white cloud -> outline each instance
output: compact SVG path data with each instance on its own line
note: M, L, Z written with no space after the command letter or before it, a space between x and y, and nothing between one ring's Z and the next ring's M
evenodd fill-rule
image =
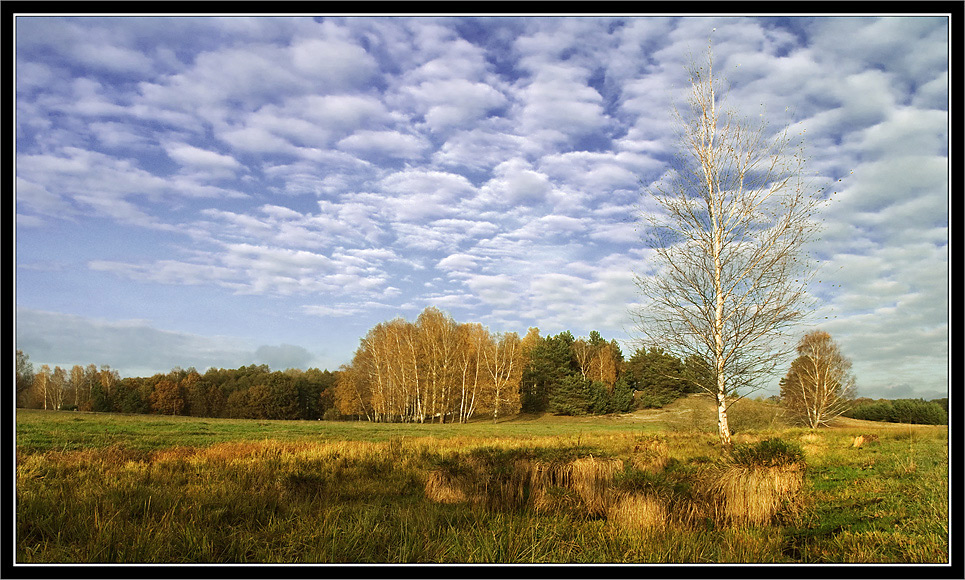
M608 126L609 122L604 112L601 95L593 88L586 85L589 71L572 66L560 65L551 65L540 69L529 84L517 90L515 97L521 103L519 112L520 130L525 137L545 147L552 147L572 144L576 139L604 129Z
M484 123L484 127L479 127L466 131L454 132L433 155L433 160L443 166L460 169L464 168L474 171L487 171L509 159L517 156L526 147L525 138L511 134L509 127L502 127L500 123Z
M363 314L369 314L373 311L389 310L395 308L393 305L371 300L369 301L362 301L342 302L331 304L311 304L302 306L302 311L307 315L325 318L343 318L354 317Z
M545 174L533 169L531 164L520 158L513 158L499 164L493 170L493 177L481 189L481 203L503 205L533 205L541 203L553 191L553 185Z
M453 218L433 219L423 224L417 223L395 223L393 227L400 245L409 249L450 252L475 240L486 238L501 228L487 221L476 221ZM413 215L403 213L399 217L404 220ZM423 211L418 215L428 215ZM416 204L421 202L414 201L410 203Z
M944 70L933 79L917 87L911 105L921 109L929 109L948 110L949 102L948 75L948 71Z
M337 143L337 147L364 157L385 157L403 159L418 159L423 155L428 146L428 142L419 135L407 134L392 130L373 131L369 130L362 130L342 139Z
M948 112L933 109L923 110L907 107L899 107L885 120L857 134L854 147L869 157L876 155L881 157L938 155L946 153L948 144Z
M582 233L586 227L583 219L568 216L551 214L543 216L528 223L511 234L510 237L528 240L552 241L556 238L571 239L574 234Z
M94 271L106 271L138 281L182 285L205 285L221 287L237 294L282 296L320 294L333 296L354 295L358 297L380 295L388 291L388 276L384 270L387 261L405 262L397 258L394 253L377 250L353 250L337 251L327 254L284 247L238 242L234 243L219 243L217 248L207 250L195 249L191 260L159 260L140 264L116 261L98 260L92 261L87 265Z
M381 206L394 220L423 222L427 220L451 217L458 214L456 206L461 200L474 197L475 189L471 182L462 175L446 172L427 170L406 169L386 175L377 185L379 195L368 194L352 196L353 199Z
M262 364L267 364L271 370L283 370L291 368L305 369L309 368L311 362L314 360L315 356L303 347L295 345L283 344L277 346L269 345L263 345L257 348L254 353L254 362Z
M436 266L437 268L448 272L454 274L461 272L468 272L474 270L477 266L477 258L467 254L456 253L439 260Z
M245 197L235 190L201 184L191 179L162 177L138 166L137 160L113 157L99 152L70 147L65 147L60 155L43 154L18 156L18 174L24 176L23 184L34 184L18 192L18 200L22 198L25 204L35 210L49 209L50 197L43 197L43 192L60 192L60 199L73 201L71 205L76 212L90 215L111 217L121 222L159 229L173 229L172 225L164 224L147 210L152 203L187 197ZM27 201L33 196L41 195L37 202Z
M64 196L51 192L45 187L18 176L16 181L17 193L16 197L18 217L27 210L31 213L65 218L77 213Z
M424 116L426 122L431 129L437 132L466 127L488 114L491 110L504 106L508 101L501 91L484 82L473 82L463 78L441 80L427 80L416 86L402 88L405 95L415 101L416 107Z
M94 133L97 140L107 148L129 151L133 149L147 150L152 146L151 141L146 131L136 129L125 123L108 121L106 122L93 122L88 125L89 129Z
M168 155L180 164L191 168L216 172L226 170L233 175L235 171L241 169L241 164L231 156L181 143L173 143L165 146Z
M272 133L262 127L245 127L241 128L227 128L221 129L217 132L218 138L233 148L243 152L252 153L267 153L297 155L297 148L289 141Z
M346 39L305 39L290 46L292 62L297 71L319 82L319 88L328 85L344 89L361 86L377 72L378 66L374 59L361 47ZM333 26L325 26L329 32L335 30Z
M230 268L217 266L209 264L195 264L170 260L162 260L142 265L102 260L95 260L88 263L90 269L96 271L107 271L136 280L154 282L165 284L181 284L192 285L216 283L233 284L238 279L237 272Z
M133 50L104 43L100 44L78 43L75 54L77 60L88 66L98 68L117 73L134 74L145 74L152 69L153 61L142 53Z
M499 306L507 306L518 304L519 289L517 280L513 277L505 274L492 275L477 274L466 277L465 284L479 299L490 305Z

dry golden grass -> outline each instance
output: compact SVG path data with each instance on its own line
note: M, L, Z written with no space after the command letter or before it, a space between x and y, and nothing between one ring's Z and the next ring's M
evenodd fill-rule
M652 473L658 473L664 470L670 461L669 447L665 438L659 437L641 438L634 448L630 456L631 465L635 468L643 472Z
M622 458L585 456L563 461L545 461L529 457L517 457L510 462L493 464L491 456L459 453L452 457L458 468L430 471L425 481L426 498L441 503L465 502L502 507L531 505L537 512L577 511L590 516L605 516L613 526L636 530L661 528L671 524L682 529L701 527L709 520L726 527L760 526L770 524L782 510L793 512L804 480L803 464L774 467L736 465L708 459L705 466L693 465L667 480L663 473L678 460L671 456L671 450L680 451L674 444L685 435L675 434L669 437L652 436L610 441L610 448L623 450L629 464ZM640 477L656 477L657 487L619 488L613 483L628 467ZM691 491L673 491L674 485ZM702 447L690 443L696 450Z
M435 502L447 504L465 502L468 498L466 494L461 488L465 487L464 483L455 481L455 478L441 470L433 470L428 473L425 487L427 499Z
M852 447L859 448L863 445L867 443L876 443L879 439L878 435L874 434L860 434L853 438Z
M775 467L760 467L730 466L720 472L709 484L716 517L721 522L736 526L747 525L764 525L770 523L781 508L794 500L803 483L803 469L798 465Z
M530 480L530 498L535 509L540 512L557 512L572 507L576 502L576 495L566 492L571 489L570 479L571 471L566 463L556 463L538 462L533 465Z
M882 425L850 420L830 429L743 430L735 433L735 442L744 445L775 437L804 448L808 471L788 474L747 462L739 469L712 429L647 432L650 425L620 433L610 429L616 421L559 423L569 431L547 432L542 422L471 426L451 437L438 434L461 426L314 424L285 435L289 423L277 422L270 431L256 423L196 421L197 431L222 429L217 437L164 439L153 431L161 418L131 418L97 417L98 425L120 425L134 434L102 438L83 415L63 415L61 434L45 440L59 414L38 413L22 447L18 412L17 487L17 560L24 563L77 562L211 562L306 563L379 562L538 563L867 562L948 563L948 468L947 427ZM67 428L86 426L87 440ZM224 442L235 427L244 438ZM866 439L859 448L852 447L858 434ZM187 419L170 422L180 429Z
M577 492L584 503L588 513L596 515L606 512L606 491L616 474L623 470L624 464L622 460L616 459L588 457L574 460L569 464L570 474L570 486Z
M647 534L664 529L668 525L669 519L668 507L665 502L653 495L645 494L626 493L618 495L611 503L607 510L607 520L613 526L619 529L637 531Z
M471 456L461 459L458 470L435 469L428 472L425 486L427 499L443 503L470 502L508 507L524 505L528 501L539 511L555 511L572 506L574 496L579 499L586 513L597 515L607 512L608 490L616 475L624 469L624 462L619 459L584 457L565 462L540 461L527 458L518 458L508 465L498 465L499 477L487 471L495 469L482 458Z

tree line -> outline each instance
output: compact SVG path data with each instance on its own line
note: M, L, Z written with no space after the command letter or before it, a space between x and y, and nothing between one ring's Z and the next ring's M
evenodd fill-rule
M193 368L184 369L177 367L168 372L146 377L122 377L108 365L75 365L68 370L57 366L52 369L44 363L35 371L27 353L17 350L17 405L21 407L58 410L176 415L231 418L313 420L332 416L333 403L332 390L336 381L336 373L320 369L271 371L267 365L243 366L237 369L210 368L203 375Z
M881 399L860 398L855 400L853 405L842 414L847 417L864 420L902 423L936 425L948 425L948 399L944 398L928 401L921 399L897 399L893 400Z
M449 314L429 306L412 322L398 318L375 325L360 341L351 361L334 372L320 369L271 371L267 365L250 365L234 369L212 368L203 373L178 367L149 377L123 378L108 365L75 365L69 369L42 364L36 372L24 351L17 350L16 406L57 410L159 414L233 418L314 420L347 418L377 422L466 422L474 417L498 418L523 413L554 413L560 415L585 415L629 412L635 408L662 407L687 394L699 392L714 381L714 366L697 355L682 359L659 347L639 348L626 360L617 341L604 339L597 330L577 339L568 331L542 337L538 328L530 328L523 338L514 332L492 332L478 323L457 323ZM855 400L855 380L850 363L827 332L811 331L797 345L798 355L781 381L779 401L792 421L813 428L824 426L837 416L897 422L947 424L947 409L935 402Z
M616 340L606 340L595 330L586 337L575 338L568 330L552 336L541 336L538 328L530 328L522 338L515 332L492 332L478 323L460 323L437 308L428 307L412 322L399 318L377 324L361 340L351 362L341 367L335 391L335 404L341 414L374 421L428 422L465 422L477 414L494 420L521 412L538 413L547 411L564 415L602 414L631 411L635 405L635 391L641 391L641 399L649 406L660 406L693 390L694 379L706 365L686 364L659 349L640 349L627 361Z
M568 330L553 336L542 336L536 327L520 338L516 332L491 332L479 323L458 323L438 308L428 307L412 323L400 318L377 324L362 338L351 362L334 371L316 369L271 371L267 365L251 365L233 369L211 368L203 373L178 367L149 377L122 377L108 365L75 365L68 369L43 364L36 371L25 352L17 350L17 406L40 409L178 415L204 417L311 420L349 418L374 421L425 422L465 422L476 416L494 420L521 412L578 415L627 412L638 406L659 407L695 390L695 379L706 365L681 360L658 348L639 349L626 361L616 340L605 340L598 331L577 339Z

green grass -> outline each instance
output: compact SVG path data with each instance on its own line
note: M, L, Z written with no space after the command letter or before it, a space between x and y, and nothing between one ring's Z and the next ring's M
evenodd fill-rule
M427 476L434 469L460 474L467 463L489 473L481 488L497 488L516 460L564 462L589 455L624 461L625 468L612 482L613 492L657 492L683 497L691 495L699 479L729 463L714 433L698 430L687 416L688 400L635 420L535 418L461 425L377 424L350 422L258 421L26 411L17 415L17 562L233 562L540 563L867 562L946 563L948 548L947 427L903 426L850 421L822 431L767 427L776 423L759 407L734 442L749 445L779 437L803 453L807 468L799 501L766 526L735 526L709 520L699 525L669 524L650 533L622 527L582 507L578 497L560 487L553 509L536 509L530 504L437 503L426 498ZM859 448L851 445L858 434L877 435Z
M878 431L879 441L856 448L850 446L855 435L877 432L872 426L859 430L842 428L823 437L811 451L809 469L812 508L803 526L791 532L791 552L807 562L936 562L947 558L948 463L946 427L918 428L908 426L901 430L887 427Z
M488 420L475 420L466 424L373 423L366 421L286 421L202 418L173 416L108 414L17 409L17 447L20 452L35 453L56 450L79 450L120 445L129 448L149 451L175 446L205 446L223 442L272 440L285 441L327 441L342 440L378 442L404 437L434 437L444 439L463 436L471 437L516 438L559 436L579 436L582 432L619 433L658 429L658 425L641 425L625 421L550 416L501 420L495 424Z

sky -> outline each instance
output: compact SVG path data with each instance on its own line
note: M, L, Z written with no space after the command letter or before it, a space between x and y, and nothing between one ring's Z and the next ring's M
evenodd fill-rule
M629 313L641 300L633 276L650 268L643 223L654 207L646 190L668 172L676 140L670 112L687 95L687 62L702 58L712 41L716 70L728 78L728 105L804 140L811 183L831 200L818 211L823 233L806 248L814 260L816 308L799 332L825 329L852 361L860 396L938 398L948 390L949 27L946 17L545 16L171 17L44 17L16 17L16 344L38 365L107 364L125 376L146 376L180 367L336 368L350 361L361 337L375 324L400 316L412 321L427 306L439 307L459 322L480 322L492 331L600 333L632 353L639 335Z

